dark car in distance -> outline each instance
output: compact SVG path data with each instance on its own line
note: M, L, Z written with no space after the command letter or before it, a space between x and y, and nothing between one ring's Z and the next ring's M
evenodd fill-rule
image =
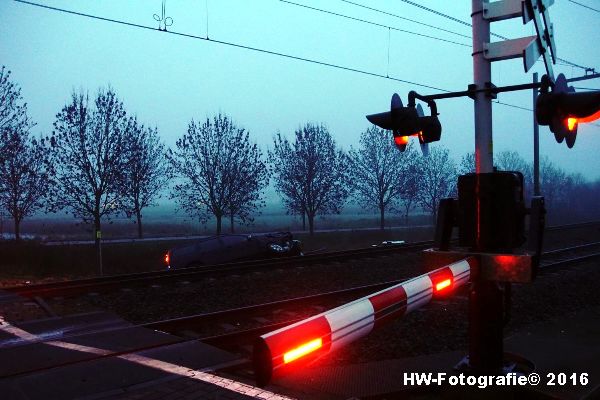
M167 268L181 268L225 263L238 261L302 255L301 242L293 239L293 235L289 232L277 232L261 234L224 234L201 239L190 245L176 247L168 250L164 258Z

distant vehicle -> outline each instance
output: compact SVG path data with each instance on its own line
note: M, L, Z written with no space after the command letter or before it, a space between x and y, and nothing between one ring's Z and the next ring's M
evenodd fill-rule
M291 232L277 232L272 233L252 235L244 234L224 234L201 239L190 245L172 248L165 255L164 260L168 268L180 268L225 263L237 261L302 255L301 242L293 239Z
M370 246L374 247L379 247L390 246L401 245L405 244L405 241L401 240L385 240L387 241L383 241L379 244L374 244Z

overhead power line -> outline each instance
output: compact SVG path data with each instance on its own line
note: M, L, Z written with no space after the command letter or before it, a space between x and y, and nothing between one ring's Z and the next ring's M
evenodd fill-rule
M399 0L405 3L442 17L465 26L472 27L472 24L436 10L422 5L410 0ZM353 2L348 0L340 0L340 1L377 12L388 15L394 16L400 18L404 18L386 11L366 6L362 4ZM557 57L556 60L584 70L587 72L591 71L594 72L595 68L588 67L577 64L568 60ZM491 32L490 35L503 40L509 40L508 37ZM460 35L470 38L472 36ZM583 5L570 0L569 0L579 5ZM432 25L424 25L428 27ZM417 21L415 22L422 23Z
M471 45L458 42L438 37L407 30L394 27L350 16L306 5L305 4L301 4L286 0L279 0L280 2L299 7L335 16L362 23L380 27L396 31L410 34L418 36L436 40L453 44L466 47L471 47Z
M597 9L592 7L578 2L573 0L567 0L570 2L577 5L593 11L600 13L600 9Z
M163 30L159 32L177 36L200 40L213 43L257 52L305 62L329 67L370 76L381 78L413 85L443 92L451 92L448 90L431 85L399 78L374 72L331 63L327 62L266 49L231 42L213 39L196 35L180 32ZM78 12L23 0L13 0L16 2L45 9L112 23L153 31L158 31L156 28L126 21L109 18Z
M492 100L492 102L497 104L506 106L526 111L533 112L533 109L521 106L515 105L509 103L505 103L500 101L494 100Z
M282 57L329 67L374 77L387 79L448 93L452 91L417 82L406 80L372 72L357 69L320 61L278 52L239 44L231 42L222 41L185 33L170 31L160 31L160 33L165 33L177 36L200 40L263 53ZM93 15L59 8L23 0L13 0L16 2L45 9L69 14L116 24L158 32L156 28L130 22ZM532 112L534 110L524 107L498 101L494 101L494 103L514 108Z
M471 27L472 25L471 24L467 22L443 13L439 11L429 8L415 2L407 0L400 0L403 2L408 4L419 8L429 12L448 19L461 24L467 26Z
M394 17L395 18L415 23L420 25L425 26L448 33L449 33L466 38L471 39L471 36L460 33L442 28L432 25L424 23L424 22L408 18L395 14L382 10L367 6L366 5L347 0L340 0L340 1L359 7L382 14Z

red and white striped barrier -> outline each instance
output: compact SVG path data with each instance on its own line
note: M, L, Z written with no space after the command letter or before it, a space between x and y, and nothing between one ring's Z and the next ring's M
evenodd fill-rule
M428 303L435 294L449 292L467 283L470 277L470 269L476 264L476 258L470 257L370 295L288 326L266 334L258 338L254 346L254 369L258 386L265 386L271 379L299 366L315 360L331 351L344 346L368 334L375 328L416 309Z

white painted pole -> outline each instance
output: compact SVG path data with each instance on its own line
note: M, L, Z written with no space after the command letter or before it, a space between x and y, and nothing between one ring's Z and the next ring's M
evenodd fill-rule
M475 94L474 105L475 131L475 147L476 173L484 173L493 172L493 151L492 128L492 106L491 99L485 92L479 92ZM491 62L485 59L484 54L484 44L490 42L490 23L483 18L483 4L485 0L472 0L472 21L473 61L474 83L477 89L484 89L486 83L491 82Z
M502 367L503 359L503 313L504 293L497 282L478 279L474 279L470 289L469 298L469 353L468 368L474 373L499 373ZM491 98L487 92L477 92L474 99L476 174L493 173L492 107ZM477 89L484 89L487 84L491 84L491 62L484 57L484 45L490 42L490 22L484 18L483 7L489 0L472 0L472 15L473 61L474 83ZM477 204L477 247L480 248L481 240L479 233L483 231L481 227L482 219L480 215L480 202L482 194L478 183L476 188Z

